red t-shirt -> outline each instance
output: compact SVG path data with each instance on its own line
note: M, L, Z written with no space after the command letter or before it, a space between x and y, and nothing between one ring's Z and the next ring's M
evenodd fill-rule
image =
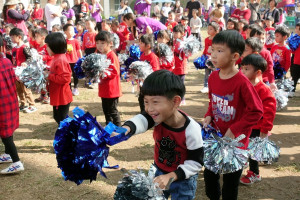
M118 36L120 40L120 42L119 47L115 50L118 52L122 50L126 50L126 45L127 45L125 36L119 31L115 32Z
M171 22L167 21L165 25L167 28L167 30L171 30L169 31L173 32L173 28L178 24L176 21Z
M291 63L291 51L288 45L281 46L277 45L274 45L271 50L270 52L273 60L274 62L278 61L283 69L287 72L290 67Z
M245 41L246 39L247 31L241 31L240 33L244 39Z
M111 65L109 66L110 72L103 80L102 78L100 82L98 85L98 96L102 98L116 98L121 96L122 95L120 81L120 66L118 58L116 54L112 51L110 51L107 55L107 59L111 60Z
M205 47L203 53L203 55L210 55L212 54L208 52L209 47L213 46L212 45L212 41L211 38L210 40L208 36L205 40Z
M299 65L300 65L300 46L296 49L297 50L293 52L294 54L294 64Z
M37 9L35 8L32 13L31 16L32 20L38 19L39 20L43 20L44 12L42 8Z
M84 13L88 13L89 11L89 4L86 2L83 3L82 1L81 6L81 12Z
M38 45L36 49L40 56L41 55L43 56L43 60L46 65L50 66L51 64L51 62L53 58L53 56L50 56L47 50L47 44L46 44L42 46Z
M173 70L173 73L176 75L183 75L187 73L187 58L184 52L180 50L180 42L176 40L174 50L175 67Z
M191 34L191 30L189 26L187 25L185 28L185 37L189 37Z
M264 72L263 73L262 78L263 76L263 81L266 82L273 83L275 82L274 78L274 74L273 63L272 57L270 53L270 51L269 51L265 48L264 47L260 53L259 53L267 62L267 70Z
M33 38L28 37L28 40L31 48L33 48L38 49L36 48L40 45L38 44L36 44L38 43L34 40L31 39Z
M160 66L158 57L152 52L148 55L146 55L143 53L141 54L140 59L142 61L148 61L149 63L152 67L153 71L156 71L160 69Z
M258 129L263 133L267 133L272 130L273 126L273 122L275 118L276 110L276 100L273 94L268 86L262 82L259 82L258 84L254 86L254 87L258 94L262 102L263 108L263 116L259 121L252 129Z
M128 27L126 23L125 22L121 22L119 25L119 30L124 36L126 40L129 40L129 36L130 32L128 29Z
M248 145L252 127L261 119L263 112L263 108L262 103L258 95L253 86L248 79L243 75L241 71L232 77L228 79L221 79L219 75L219 71L215 71L210 74L208 81L209 89L209 101L210 99L208 110L204 117L211 116L213 121L212 125L217 129L219 129L222 135L226 135L225 134L229 127L233 134L237 137L242 134L243 134L247 137L240 141L244 144L243 149L246 149Z
M12 50L12 57L13 65L17 66L21 66L22 63L26 61L26 58L24 53L24 49L26 46L24 43L22 46L18 47L14 47Z
M95 37L97 34L97 32L86 32L83 37L82 49L85 50L87 48L95 48L96 46Z
M243 19L247 20L249 23L249 20L251 16L251 11L250 9L246 9L242 11L243 10L237 9L235 9L231 16L232 17L238 19L238 20Z
M269 31L275 31L275 28L273 27L267 28L269 27L265 28L266 34L266 38L270 37L269 36ZM275 42L271 44L265 44L265 47L268 49L270 49L274 46Z
M67 44L67 49L66 56L68 60L69 63L76 63L78 60L80 56L78 51L80 50L80 44L78 40L76 39L71 39L73 40L67 39L66 38Z

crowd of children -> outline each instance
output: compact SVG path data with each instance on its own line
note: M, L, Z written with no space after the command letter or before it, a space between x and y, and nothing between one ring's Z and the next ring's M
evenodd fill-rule
M170 11L166 24L156 33L157 43L167 44L174 53L174 60L167 64L160 61L154 50L155 44L153 32L149 23L145 28L143 34L138 34L137 29L138 24L134 15L130 13L123 16L124 22L109 19L102 21L101 28L96 28L96 21L92 18L88 18L73 25L71 19L64 26L54 25L50 34L45 27L34 23L28 26L29 33L25 36L22 30L7 23L0 38L1 53L0 86L0 95L6 98L5 103L6 109L0 111L0 123L5 116L10 116L11 120L18 120L18 112L32 113L36 111L35 102L53 105L53 117L58 124L68 115L73 96L79 95L78 79L74 71L74 66L78 59L93 53L105 54L111 62L109 67L110 73L98 84L98 95L101 99L106 124L112 122L121 127L121 121L118 109L119 98L122 94L120 79L120 65L117 53L127 53L126 47L138 42L142 54L139 60L149 62L153 71L144 82L139 94L140 114L125 122L123 126L128 129L127 133L131 135L141 133L155 126L153 136L155 142L154 165L158 169L155 180L161 188L165 188L171 177L174 181L165 193L166 198L170 195L175 199L191 199L195 197L198 173L203 165L203 145L200 126L191 117L179 110L179 106L186 104L184 96L186 91L184 83L188 70L188 57L182 50L182 42L192 34L201 42L201 21L197 15L199 10L192 10L193 17L188 23L188 18L183 16L180 23L176 22L174 12ZM228 18L226 30L217 20L209 23L207 29L208 37L204 39L204 48L203 55L208 56L211 63L205 71L204 86L200 92L208 93L209 105L204 120L204 127L211 125L219 130L223 136L235 138L244 133L246 137L241 141L246 149L251 137L267 137L272 128L276 110L276 100L271 90L276 90L274 74L273 65L278 62L284 75L290 70L294 83L294 92L300 76L300 46L293 53L285 43L290 34L289 28L283 26L273 27L273 17L268 17L262 25L260 20L250 26L246 19ZM258 163L250 159L250 168L247 174L241 178L242 170L223 175L223 185L222 190L219 182L220 176L207 169L204 170L205 194L211 199L228 199L232 200L237 199L239 182L249 185L261 180ZM31 57L30 48L36 49L41 58L48 67L44 72L47 82L47 91L42 90L39 98L34 100L31 91L20 81L15 79L12 68L18 66L26 67L26 63ZM0 162L14 162L9 168L1 171L1 173L12 173L24 170L23 165L19 160L12 136L18 125L8 122L7 126L0 124L0 135L5 146L5 154L0 156ZM163 155L165 153L163 141L175 146L171 153L175 155L173 159L166 159ZM113 49L113 34L119 35L120 45L117 49ZM300 24L297 23L295 33L300 35ZM88 12L88 7L83 4L82 13ZM146 17L137 21L153 22ZM19 112L17 106L16 92L19 98ZM73 87L70 81L73 75ZM7 70L8 74L2 76Z

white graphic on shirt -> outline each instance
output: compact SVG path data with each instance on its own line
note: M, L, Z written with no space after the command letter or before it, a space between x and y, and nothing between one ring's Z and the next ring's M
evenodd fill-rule
M235 107L229 105L229 102L233 101L234 95L234 93L230 94L232 95L228 94L224 96L220 96L213 94L212 95L212 105L213 115L216 122L220 119L221 120L225 122L236 119L235 118L236 112L236 108L233 108Z

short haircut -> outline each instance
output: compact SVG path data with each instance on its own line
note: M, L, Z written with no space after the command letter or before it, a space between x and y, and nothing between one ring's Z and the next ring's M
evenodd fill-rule
M260 40L259 38L255 37L251 37L245 40L245 44L249 46L254 52L256 52L260 53L263 48L263 44Z
M24 33L21 29L17 28L13 28L12 30L11 28L9 35L12 36L21 36L23 40L24 36Z
M84 22L80 20L80 21L77 22L76 25L79 25L83 27L84 29L85 27L85 22Z
M265 34L265 29L258 25L255 25L251 27L250 37L254 37L255 35L259 35L259 36L263 34Z
M221 29L220 28L219 24L215 22L212 22L207 25L213 27L216 32L217 32Z
M153 35L151 34L145 34L140 37L140 42L144 43L146 45L150 45L151 49L152 47L153 49L154 43Z
M278 26L275 31L275 33L278 33L282 35L282 36L286 36L289 37L290 33L289 29L285 26Z
M112 20L108 19L105 19L101 22L107 23L105 24L111 25L112 24Z
M62 29L61 25L57 24L56 24L52 26L52 29L57 29L59 31L63 30Z
M254 67L255 71L261 70L262 72L266 71L267 67L267 62L261 55L257 54L251 54L247 56L242 60L241 65L242 66L246 65L250 65Z
M181 20L188 21L189 20L187 16L182 16Z
M234 25L234 30L240 31L239 30L238 20L235 18L229 18L227 22L228 25L228 22L232 22Z
M66 24L63 26L63 30L64 32L68 30L69 27L73 27L73 25L71 24Z
M92 17L90 17L86 19L85 22L88 22L89 21L95 24L96 24L96 20Z
M128 13L123 16L124 21L125 19L128 20L133 19L134 21L135 18L133 14L132 13Z
M54 54L61 54L66 53L67 49L67 43L65 38L63 34L59 32L54 32L52 33L47 35L45 39L45 42Z
M197 9L193 9L192 12L196 12L197 15L199 11Z
M152 13L151 17L154 18L158 17L158 15L154 13Z
M113 34L109 33L111 32L105 31L100 31L95 37L95 41L103 41L109 43L113 42L114 38L113 40Z
M168 12L168 15L173 14L174 14L176 13L172 10Z
M300 22L298 22L295 27L300 27Z
M186 92L185 86L181 79L178 76L171 72L167 70L159 70L150 74L145 80L141 89L141 95L144 96L163 96L169 99L171 99L177 95L181 97L182 99L185 94L185 90Z
M277 1L275 0L269 0L268 3L270 3L272 1L276 2L275 3L275 8L277 5Z
M12 24L10 23L9 23L7 24L5 24L4 26L5 28L9 28L12 29L16 27Z
M47 36L48 34L48 33L47 29L43 28L40 28L36 30L35 34L37 35L38 34L42 36Z
M183 25L180 24L176 25L173 29L174 34L175 32L179 32L183 34L185 33L185 29Z
M265 20L271 21L274 22L274 18L271 16L267 16Z
M116 19L114 19L111 24L112 25L117 26L118 28L119 24L119 21Z
M241 56L244 51L245 47L245 43L244 39L238 31L232 30L225 30L227 31L222 31L216 35L213 39L212 44L225 44L231 51L231 53L239 53Z

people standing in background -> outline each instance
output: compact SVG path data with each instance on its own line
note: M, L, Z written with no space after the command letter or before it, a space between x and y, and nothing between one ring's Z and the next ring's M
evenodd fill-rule
M224 19L227 26L227 21L228 21L230 14L230 7L227 5L227 1L224 1Z
M134 11L137 16L140 16L144 13L142 12L146 12L148 13L148 17L150 17L151 6L152 0L137 0L134 6Z
M160 16L160 9L161 11L159 4L160 3L156 3L156 4L153 9L153 13L157 16Z
M61 25L61 21L60 19L62 8L60 6L56 6L56 4L57 0L48 0L48 2L45 7L45 15L47 23L47 29L50 33L52 30L52 26L57 25Z
M77 23L80 19L81 8L80 1L81 0L74 0L74 6L72 8L74 11L76 20L75 18L75 24L77 24Z
M181 20L183 13L183 8L180 4L180 0L176 0L175 4L175 8L174 6L173 10L175 13L175 21L178 23L182 22L181 21Z
M259 10L260 0L251 0L249 4L248 5L249 10L250 8L251 14L249 21L249 24L253 24L256 20L260 19L260 15L258 14Z
M171 10L170 3L164 3L161 10L161 17L160 21L162 24L166 24L168 17L168 15Z
M31 15L31 17L32 21L36 20L34 19L43 20L44 15L44 11L43 8L40 7L40 0L35 0L34 3L34 9Z
M96 29L99 31L101 31L101 27L102 19L101 13L103 10L103 8L99 2L99 0L92 0L92 5L89 5L89 9L91 14L91 18L92 16L96 21Z
M279 21L276 25L283 25L285 22L285 13L283 9L284 8L280 8L278 9L280 14ZM300 12L299 15L300 17ZM297 19L296 20L297 22Z
M300 20L300 3L299 1L295 7L296 21L295 23L297 24Z
M191 1L187 2L186 8L188 12L188 16L189 20L193 17L192 14L193 9L197 9L198 11L198 16L201 16L202 14L202 10L200 2L195 0L189 0Z
M231 17L233 17L239 20L242 19L244 19L248 21L248 23L251 16L251 12L250 9L247 8L247 1L245 0L241 0L240 3L240 8L234 9L236 10L232 13Z
M233 1L230 7L230 16L231 16L236 8L235 3Z
M277 6L277 2L274 0L269 0L269 7L270 7L264 14L263 20L264 18L265 20L268 16L272 16L274 20L274 24L278 23L279 21L280 15L279 10L275 7Z
M120 7L118 11L117 10L118 14L118 20L120 24L122 21L122 16L123 16L128 13L133 13L132 9L128 6L128 0L121 0L120 3Z
M62 9L63 9L62 11L62 15L66 16L67 19L71 19L73 20L77 19L75 17L75 13L73 9L69 7L71 6L70 5L68 1L69 0L64 0L61 5Z

